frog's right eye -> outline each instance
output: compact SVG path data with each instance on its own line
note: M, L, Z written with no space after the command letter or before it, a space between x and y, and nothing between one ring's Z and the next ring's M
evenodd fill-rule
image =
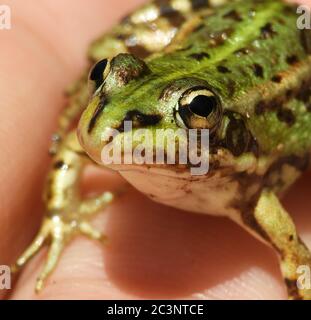
M216 128L219 122L221 117L222 111L220 100L218 96L213 92L209 89L204 87L195 87L189 89L185 92L184 92L179 101L177 107L175 111L175 116L177 123L179 126L191 129L207 129L212 130Z
M110 66L109 60L107 59L103 59L96 63L92 69L89 75L89 84L90 90L91 92L95 92L102 84L107 76L109 72Z

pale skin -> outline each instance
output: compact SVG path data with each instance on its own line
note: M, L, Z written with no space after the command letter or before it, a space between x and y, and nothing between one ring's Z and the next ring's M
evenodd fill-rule
M228 220L191 214L158 205L146 199L136 191L131 189L95 219L94 224L110 238L106 246L79 236L66 247L56 270L48 280L45 288L38 296L34 292L34 283L44 261L44 251L33 259L21 273L17 283L9 293L11 298L34 299L91 298L95 299L160 298L285 299L286 293L278 267L277 259L272 250L259 243ZM115 3L93 0L91 5L83 1L33 1L24 4L20 1L6 1L12 10L12 31L0 32L1 43L0 64L1 119L0 142L2 148L1 169L0 254L0 264L11 264L29 243L36 232L42 216L41 190L49 160L47 150L49 138L55 127L57 116L64 103L62 92L64 88L79 76L85 64L84 58L87 44L106 29L121 16L136 5L137 1L119 1ZM282 201L291 213L306 244L311 247L310 205L308 199L310 187L310 174L306 174ZM125 184L118 176L92 168L87 174L85 192L96 192L119 189ZM5 291L0 291L4 298Z

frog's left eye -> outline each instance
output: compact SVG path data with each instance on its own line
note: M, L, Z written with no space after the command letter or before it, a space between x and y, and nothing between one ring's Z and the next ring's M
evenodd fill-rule
M221 115L221 104L219 98L213 92L206 88L202 87L198 87L196 88L192 88L186 91L182 96L179 101L175 115L176 120L179 126L194 129L208 129L213 130L219 122Z
M108 74L110 69L110 64L108 59L103 59L95 64L91 71L89 75L89 84L90 90L91 92L95 92L101 85L104 81Z

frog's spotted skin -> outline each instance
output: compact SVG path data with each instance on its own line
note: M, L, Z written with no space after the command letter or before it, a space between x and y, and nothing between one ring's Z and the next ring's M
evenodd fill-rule
M295 8L280 1L264 0L231 1L177 0L155 0L127 17L109 33L94 43L89 52L90 61L100 61L89 75L93 95L80 120L78 131L79 143L75 131L67 132L73 120L84 108L87 102L87 90L84 84L85 77L71 90L69 107L62 114L52 150L54 157L45 192L45 200L48 213L37 237L29 248L18 260L16 266L20 267L37 252L47 238L52 238L48 261L37 283L37 290L41 289L44 281L53 269L66 242L76 233L82 233L94 239L103 239L102 235L87 223L90 216L109 203L114 195L106 193L96 199L80 200L78 184L81 173L89 157L100 164L103 146L102 135L109 128L122 129L125 120L133 120L133 132L140 128L177 130L181 127L195 128L208 127L211 133L210 170L205 176L191 176L187 167L178 165L113 165L130 183L156 201L172 206L205 214L223 215L231 218L258 238L272 246L279 253L281 269L290 299L311 299L311 291L298 289L296 269L300 265L311 265L311 254L299 237L290 216L282 207L278 198L308 166L311 147L311 39L310 30L297 30ZM208 101L209 112L202 118L189 111L183 101L197 92ZM123 131L117 138L127 136Z
M112 31L96 41L91 47L89 53L90 58L94 61L98 61L104 57L109 57L114 56L121 52L126 52L137 55L141 58L145 58L156 52L160 52L171 43L180 28L195 14L203 10L210 12L216 7L226 2L226 0L156 0L142 7L132 14L125 17L118 26L115 27Z

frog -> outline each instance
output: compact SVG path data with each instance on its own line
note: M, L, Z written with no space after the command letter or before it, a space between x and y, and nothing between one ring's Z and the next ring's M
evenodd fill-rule
M311 290L299 285L298 266L311 267L311 253L300 237L292 219L281 203L281 197L302 174L310 168L311 136L311 31L297 29L297 6L278 0L152 0L128 15L108 32L92 43L88 52L89 65L86 72L68 91L68 104L59 116L58 127L50 146L51 165L43 195L46 212L36 238L16 261L12 269L18 272L45 244L49 246L46 262L37 280L35 290L39 293L56 266L67 243L79 234L104 243L106 236L91 225L91 218L118 198L118 192L106 192L91 198L82 198L78 185L85 167L91 163L117 172L134 187L156 202L191 212L229 218L274 250L277 256L289 299L311 299ZM125 157L126 138L143 129L149 130L153 141L157 139L156 129L180 130L209 130L209 170L201 174L191 174L190 163L103 163L102 150L114 140L122 149L122 157ZM162 145L165 155L172 149L175 141ZM132 124L130 130L123 129L127 121ZM118 130L113 137L108 134L112 130Z

